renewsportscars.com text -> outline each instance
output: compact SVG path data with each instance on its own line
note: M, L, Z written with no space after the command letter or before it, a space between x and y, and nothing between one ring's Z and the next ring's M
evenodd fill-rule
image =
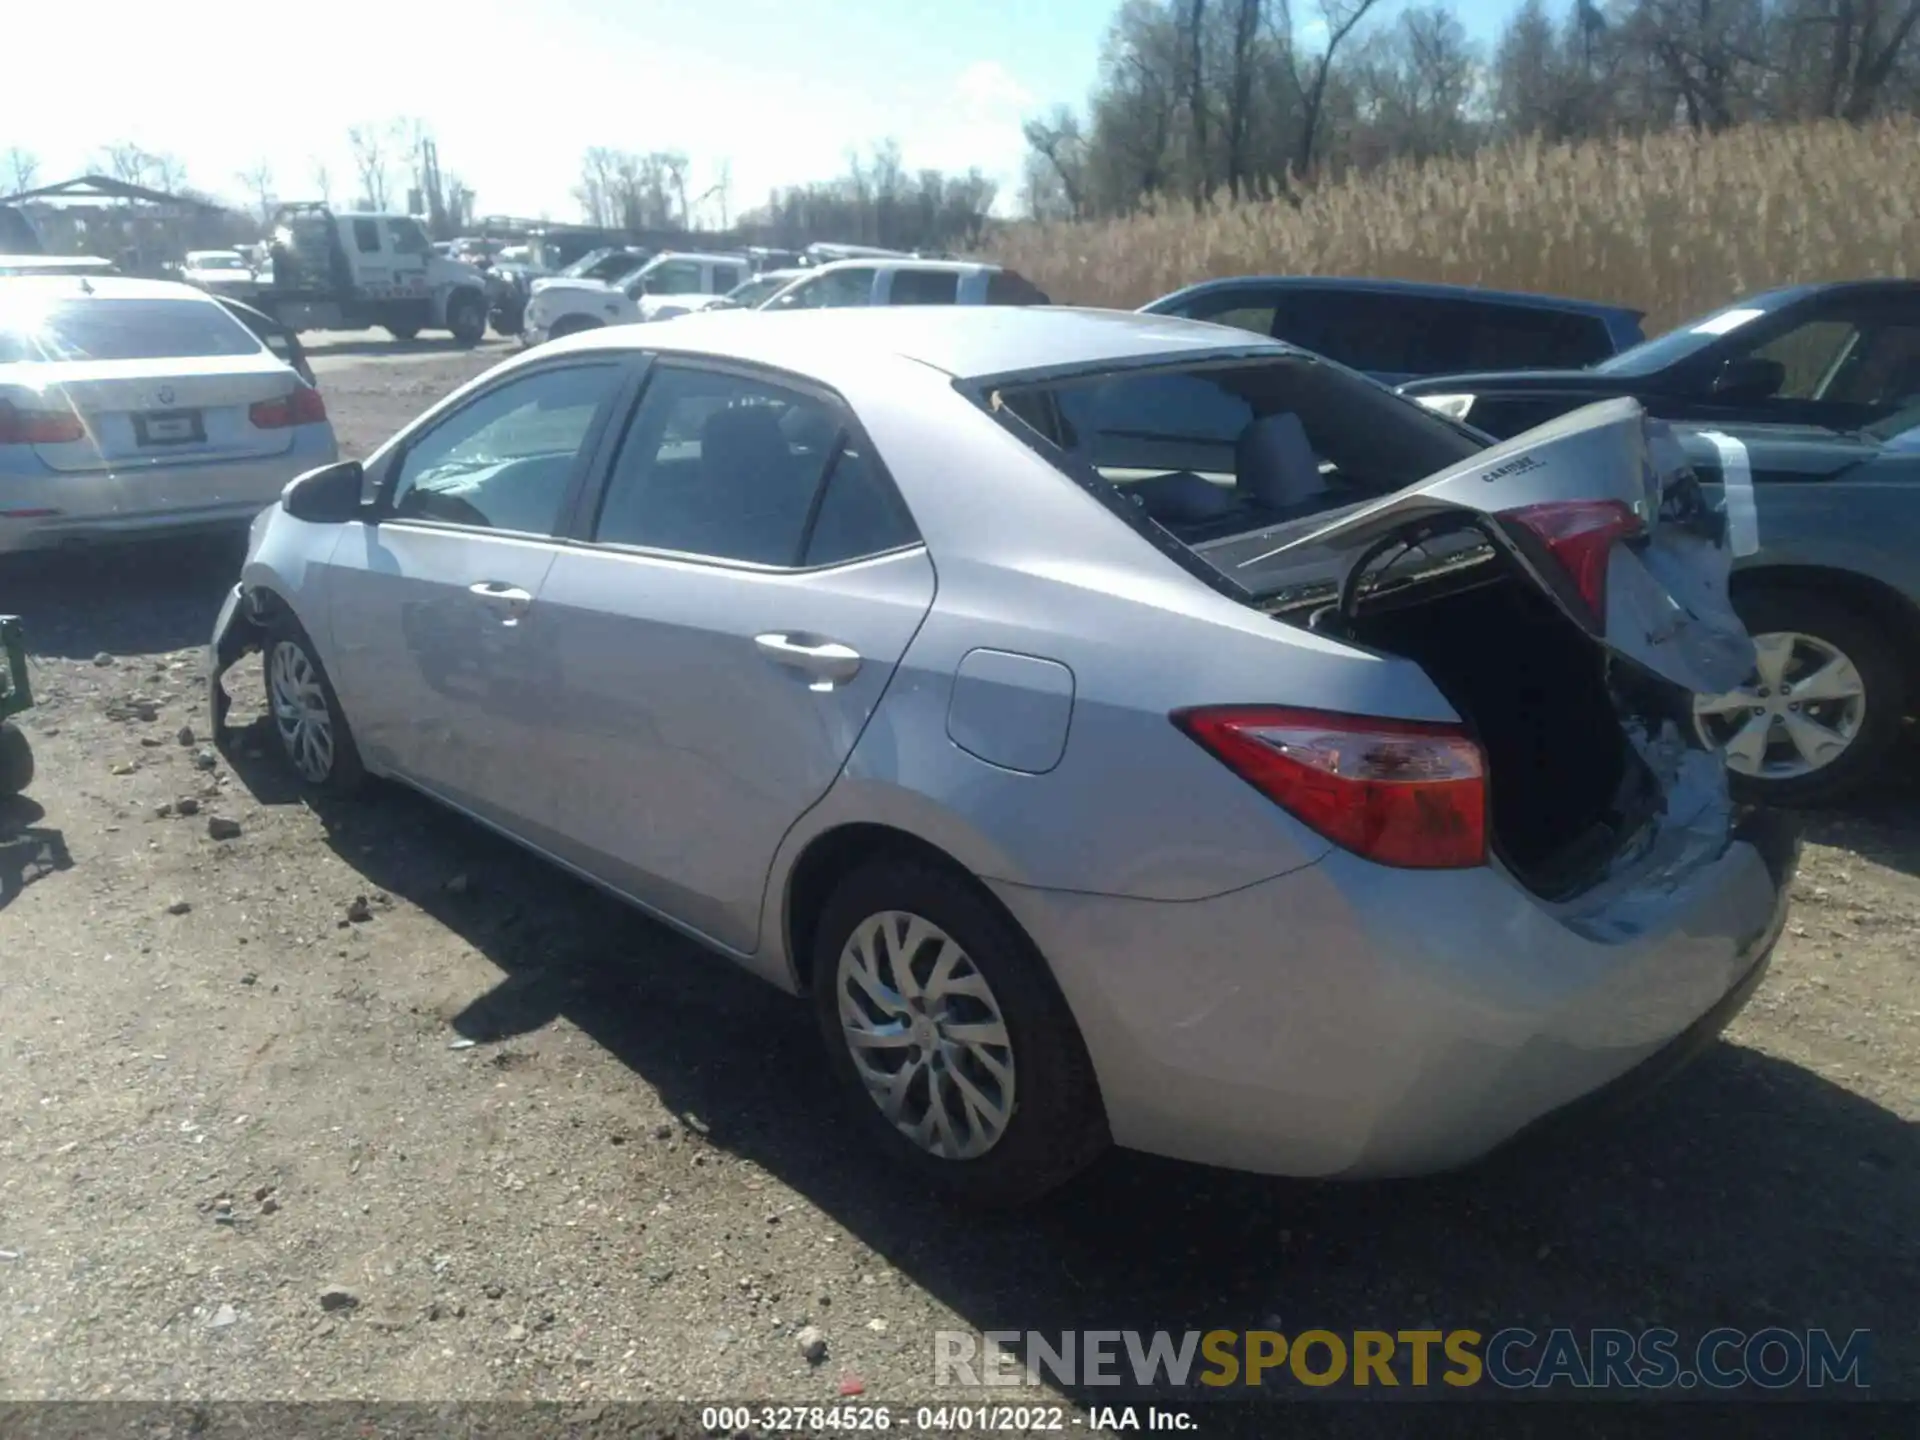
M1501 1329L1490 1333L1467 1329L1237 1331L936 1332L935 1384L942 1387L1071 1386L1201 1387L1217 1391L1248 1387L1465 1388L1597 1390L1610 1389L1866 1389L1869 1332L1796 1331L1772 1327L1751 1332L1720 1327L1688 1340L1672 1329Z

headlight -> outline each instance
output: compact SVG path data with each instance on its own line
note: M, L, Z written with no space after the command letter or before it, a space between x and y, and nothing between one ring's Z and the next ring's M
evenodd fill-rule
M1424 406L1457 421L1466 421L1476 399L1473 394L1441 394L1417 397L1419 403Z

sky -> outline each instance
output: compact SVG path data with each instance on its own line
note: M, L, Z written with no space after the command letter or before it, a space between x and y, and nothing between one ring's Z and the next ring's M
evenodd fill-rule
M585 148L683 152L691 158L691 194L707 192L727 166L732 213L763 204L770 189L844 174L848 152L893 137L910 168L979 169L1001 182L1001 209L1016 203L1023 153L1021 121L1061 103L1080 106L1092 86L1116 0L450 0L320 0L288 6L183 9L142 0L97 0L74 11L40 3L10 8L6 49L49 63L9 66L0 93L0 154L17 145L38 157L41 185L104 167L100 151L123 141L182 160L188 185L237 201L248 195L239 175L267 162L279 199L320 199L316 167L325 165L336 204L357 194L346 131L402 118L424 120L436 139L442 170L474 188L480 212L578 219L573 193ZM1511 0L1459 0L1455 8L1471 34L1490 37ZM392 199L405 200L397 164ZM56 63L84 48L84 63Z

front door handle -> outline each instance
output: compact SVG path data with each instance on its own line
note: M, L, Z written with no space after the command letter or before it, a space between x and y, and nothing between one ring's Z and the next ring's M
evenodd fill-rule
M842 644L809 636L775 632L755 636L755 645L763 656L776 663L796 669L815 677L816 683L812 688L824 689L851 680L861 668L862 659L858 652Z

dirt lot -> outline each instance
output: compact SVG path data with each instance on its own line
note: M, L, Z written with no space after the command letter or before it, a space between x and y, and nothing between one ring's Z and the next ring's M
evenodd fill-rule
M201 648L237 555L212 545L0 568L0 608L23 611L41 657L33 797L0 813L0 1397L835 1398L856 1380L869 1398L927 1400L936 1329L1674 1326L1871 1328L1876 1389L1920 1396L1912 1301L1920 1289L1920 971L1920 789L1902 777L1868 811L1815 820L1789 934L1760 996L1721 1044L1641 1111L1579 1135L1529 1143L1463 1175L1419 1183L1346 1187L1278 1183L1120 1155L1040 1212L1003 1220L961 1216L908 1190L846 1133L804 1008L425 802L383 787L342 808L311 809L292 794L255 733L226 762L203 748ZM324 383L350 453L358 454L484 360L457 356L330 367ZM826 1358L810 1364L798 1336L807 1325L825 1334ZM251 666L235 685L243 708L258 691ZM212 839L209 817L236 822L236 838Z

